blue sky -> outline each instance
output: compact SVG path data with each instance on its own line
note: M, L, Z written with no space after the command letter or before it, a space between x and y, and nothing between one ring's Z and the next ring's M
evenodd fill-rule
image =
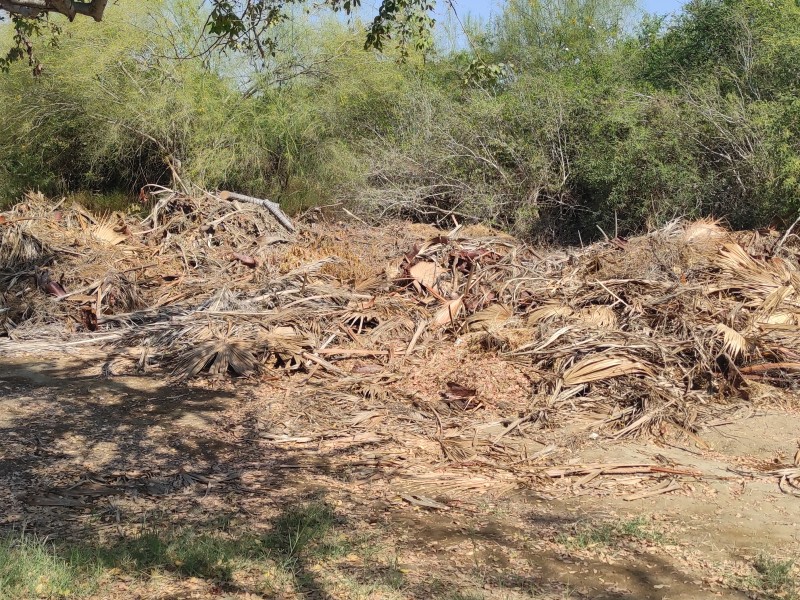
M496 12L502 0L456 0L456 8L461 13L471 12L476 15L485 16L489 16L492 12ZM649 12L661 14L665 14L677 11L684 4L684 0L642 0L643 8ZM439 2L442 6L445 2Z

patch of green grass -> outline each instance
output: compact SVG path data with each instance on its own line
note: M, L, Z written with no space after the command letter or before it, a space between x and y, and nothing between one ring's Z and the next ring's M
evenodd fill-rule
M157 573L170 573L179 577L196 577L215 582L231 582L236 573L264 574L263 585L304 588L312 580L309 564L343 557L360 548L359 541L333 531L336 517L331 507L321 501L292 506L275 520L273 530L265 536L243 533L234 534L228 526L229 520L216 520L199 527L147 529L138 535L110 543L64 545L25 535L0 537L0 600L78 597L89 595L102 588L103 582L121 572L144 580ZM397 590L406 584L403 576L395 564L380 572L381 585Z
M778 560L766 555L761 555L754 562L753 567L758 574L747 581L749 587L758 594L758 598L765 600L800 600L797 581L793 574L794 560Z
M617 526L617 532L623 537L640 540L653 543L660 543L664 542L664 534L653 530L647 527L647 520L639 516L638 518L620 522Z
M557 536L556 541L566 547L583 549L595 546L612 546L626 540L637 540L656 544L664 541L664 535L646 527L646 520L640 517L635 519L617 522L608 522L587 526L578 526L572 534L561 533Z
M397 558L395 557L394 559L390 560L388 564L377 573L377 578L382 585L394 590L402 590L406 585L406 578L399 565Z
M217 581L230 581L236 568L259 558L258 539L254 536L229 537L222 532L206 532L187 529L163 532L147 531L135 537L123 540L114 545L91 547L70 547L66 552L71 564L92 565L104 569L118 569L129 574L143 574L155 571L169 571L184 576L194 576Z
M125 539L113 544L95 545L73 545L60 548L55 544L29 536L0 538L0 599L80 597L92 593L113 570L144 578L156 572L170 572L180 576L197 577L212 581L227 582L232 580L234 572L240 569L258 569L268 558L257 536L232 536L220 531L206 532L189 528L181 530L146 531L137 536Z
M291 567L296 563L301 554L307 551L313 551L318 555L323 557L339 555L346 552L341 540L329 539L324 543L325 538L335 523L335 514L327 504L319 502L313 502L304 505L290 508L276 520L273 531L262 539L263 547L275 553L283 559L284 567Z
M45 540L31 536L25 535L13 538L0 538L0 597L4 600L31 598L62 598L91 593L96 587L100 571L93 565L60 556L52 545Z

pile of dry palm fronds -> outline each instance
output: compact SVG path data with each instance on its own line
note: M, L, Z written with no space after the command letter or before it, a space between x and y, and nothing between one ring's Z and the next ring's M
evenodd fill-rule
M520 429L543 428L584 414L584 428L603 429L619 437L671 426L691 434L713 406L746 396L751 382L794 387L800 374L800 271L791 249L782 248L782 256L769 256L778 233L730 233L714 221L676 222L640 238L607 240L582 249L534 251L510 237L477 228L446 232L399 223L377 230L344 223L306 224L290 235L264 209L201 192L193 197L164 189L153 190L152 208L143 221L122 213L97 217L77 206L54 206L34 195L0 217L0 323L9 338L5 350L60 347L93 339L136 351L135 369L164 368L179 380L206 373L256 377L276 368L312 387L318 396L344 395L433 406L438 418L501 407L503 398L478 398L469 359L491 356L524 373L529 390L517 398L511 414L474 431L471 444L534 452L511 441ZM460 382L449 382L442 396L406 389L404 381L443 383L441 363L457 354L464 365ZM445 454L467 457L462 438L449 438L440 421L440 444Z

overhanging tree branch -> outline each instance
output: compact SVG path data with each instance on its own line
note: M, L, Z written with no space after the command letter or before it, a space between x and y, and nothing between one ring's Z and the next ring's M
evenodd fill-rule
M0 0L0 9L4 10L13 15L29 18L39 17L43 14L53 12L62 14L73 20L76 15L87 16L101 22L108 0L79 1L75 0Z
M212 42L205 45L205 52L233 50L253 53L265 61L277 52L276 25L292 16L287 7L300 4L313 4L350 14L361 6L363 0L205 0L202 4L210 10L203 36ZM14 45L5 57L0 57L0 71L7 71L12 63L26 56L36 75L43 68L34 55L32 38L47 28L55 36L60 30L60 24L44 19L49 13L63 14L71 21L78 15L90 17L97 21L102 21L108 0L0 0L0 11L6 11L13 17L15 30ZM367 28L365 49L382 50L385 40L394 40L402 58L407 58L411 46L425 53L432 44L431 30L435 21L433 17L434 0L376 0L378 13Z

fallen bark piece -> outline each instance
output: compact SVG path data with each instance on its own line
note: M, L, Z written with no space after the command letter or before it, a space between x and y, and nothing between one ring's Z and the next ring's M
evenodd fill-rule
M253 204L266 208L284 228L293 233L296 232L296 229L287 215L283 212L278 203L269 200L257 198L227 191L221 191L218 197L223 200L236 200Z
M628 495L623 497L623 500L630 501L647 498L676 491L682 489L682 486L674 480L670 480L648 490L645 490Z
M414 506L442 510L449 510L451 507L424 496L414 496L410 494L401 494L400 498Z
M644 474L653 474L657 473L664 474L680 475L696 477L702 477L704 473L697 471L652 464L592 464L579 466L558 467L545 470L545 474L549 477L554 478L560 478L581 475L591 475L594 477L601 475Z

